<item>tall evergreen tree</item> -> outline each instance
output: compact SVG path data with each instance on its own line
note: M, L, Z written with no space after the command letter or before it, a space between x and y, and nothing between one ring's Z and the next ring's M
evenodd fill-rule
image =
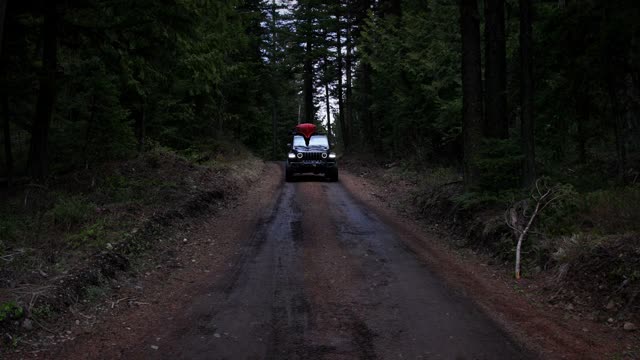
M479 149L483 139L482 95L480 40L479 17L477 0L460 0L460 25L462 40L462 77L463 99L463 122L464 164L464 177L466 189L470 189L477 185L478 179L477 161L479 154Z
M53 113L56 94L56 81L58 50L58 27L59 17L57 1L46 1L44 7L44 19L42 29L43 46L42 59L42 69L40 70L39 91L31 134L31 142L29 156L29 164L30 174L33 178L41 180L48 174L49 162L49 134L51 119Z
M507 106L506 81L506 46L505 27L504 0L484 0L486 25L485 26L485 78L486 87L485 98L485 117L486 123L485 128L487 137L503 139L508 137L508 124L506 110Z
M520 52L521 74L520 85L521 107L520 119L521 123L521 140L524 157L523 168L523 182L524 186L530 186L536 179L535 158L534 127L533 92L533 64L532 13L533 9L531 0L520 0Z

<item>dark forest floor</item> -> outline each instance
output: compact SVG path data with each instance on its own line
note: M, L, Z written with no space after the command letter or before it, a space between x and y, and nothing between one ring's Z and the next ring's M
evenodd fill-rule
M2 348L6 350L34 341L30 335L34 330L48 332L49 327L60 319L76 316L99 302L120 285L115 279L124 271L135 274L147 268L179 266L173 254L189 240L181 236L182 231L190 227L193 220L203 213L214 213L231 205L258 177L265 164L237 145L227 144L224 149L188 157L163 149L152 150L134 159L104 164L94 169L78 171L52 178L45 186L23 185L1 193L0 219L0 323ZM50 334L52 342L65 340Z

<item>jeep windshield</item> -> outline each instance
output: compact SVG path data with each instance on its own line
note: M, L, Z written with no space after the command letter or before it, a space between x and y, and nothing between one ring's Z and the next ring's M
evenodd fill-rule
M307 147L304 137L299 135L295 135L293 141L293 147L296 148L300 147L307 148L328 148L329 146L328 140L326 135L312 135L309 140L309 144Z

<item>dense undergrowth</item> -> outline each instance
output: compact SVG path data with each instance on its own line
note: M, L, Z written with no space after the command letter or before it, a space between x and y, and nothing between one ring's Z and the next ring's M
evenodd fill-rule
M128 269L137 256L154 247L156 241L169 238L171 231L165 227L197 215L236 196L243 186L256 179L262 168L262 161L254 157L242 146L235 143L215 142L195 145L186 150L178 152L157 146L133 159L105 163L92 169L87 169L51 178L46 184L21 186L1 193L0 214L0 329L13 329L8 333L31 326L31 321L47 321L74 303L99 299L109 290L104 285L107 279L119 271ZM12 345L14 338L4 338L4 344Z

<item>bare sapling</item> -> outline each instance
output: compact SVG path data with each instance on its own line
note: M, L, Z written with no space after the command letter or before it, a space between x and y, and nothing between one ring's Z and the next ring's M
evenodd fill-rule
M519 201L512 205L505 213L505 223L512 229L517 240L516 248L515 271L515 277L518 281L521 277L521 250L523 242L527 237L536 219L545 208L559 199L565 194L561 185L548 186L544 180L537 179L533 188L529 199Z

